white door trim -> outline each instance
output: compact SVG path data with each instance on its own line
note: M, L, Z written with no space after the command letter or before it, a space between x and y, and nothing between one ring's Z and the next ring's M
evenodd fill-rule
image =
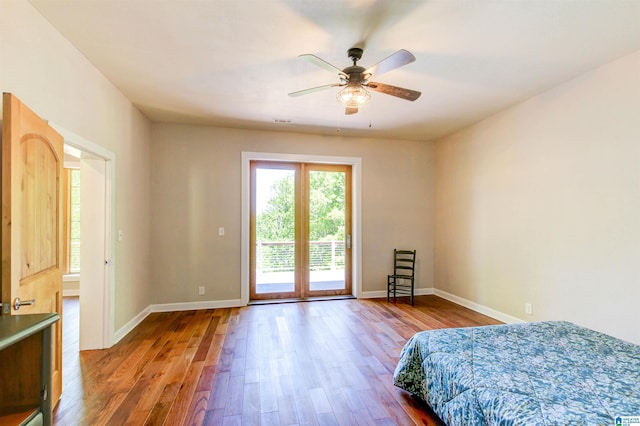
M351 165L352 169L352 294L359 299L362 295L362 287L361 283L362 271L361 198L361 177L362 159L358 157L351 157L273 153L249 152L242 152L242 162L241 166L242 172L241 188L242 192L241 229L241 299L243 306L249 303L250 272L250 161L256 160L334 164Z
M52 122L47 123L65 138L65 149L79 150L83 156L87 156L105 161L105 198L104 261L108 263L104 269L104 279L102 283L95 283L92 288L98 297L89 299L101 304L101 306L86 306L81 303L81 309L85 309L102 312L101 324L88 324L82 321L80 323L80 336L87 335L88 329L100 330L102 337L91 345L91 349L110 348L114 343L114 321L115 313L114 306L115 302L114 298L115 256L115 250L113 237L115 226L115 178L116 158L115 153L80 136ZM89 348L80 341L80 349L89 349ZM83 333L83 327L87 328L87 332Z

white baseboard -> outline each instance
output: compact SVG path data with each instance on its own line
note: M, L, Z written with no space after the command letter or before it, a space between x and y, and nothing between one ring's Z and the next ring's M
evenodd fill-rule
M513 323L523 323L523 320L482 305L437 289L435 289L434 294L442 298L475 311L493 318L508 324Z
M365 299L374 298L382 298L386 297L386 291L368 291L366 292L362 292L361 296L359 298Z
M150 305L133 318L122 327L114 333L113 342L114 345L120 341L123 338L144 320L151 312L151 305Z
M363 292L360 298L364 299L375 298L387 298L387 291L383 290L384 291L373 291ZM434 294L434 288L414 288L414 296L430 295Z
M80 295L80 290L78 289L63 289L63 297L79 297Z
M233 299L231 300L213 301L193 302L177 303L159 304L151 305L151 312L168 312L192 310L208 309L227 308L246 306L240 299Z
M123 338L144 320L150 313L161 312L168 312L207 309L225 308L247 306L243 304L240 299L233 299L235 300L212 301L179 303L159 304L154 304L150 305L138 314L117 331L114 334L113 344L115 344Z
M506 323L519 323L526 322L521 319L503 313L485 306L437 289L433 288L416 288L414 291L414 295L418 296L427 295L435 295L472 310ZM361 297L362 299L373 298L387 298L387 291L370 291L368 292L363 292Z

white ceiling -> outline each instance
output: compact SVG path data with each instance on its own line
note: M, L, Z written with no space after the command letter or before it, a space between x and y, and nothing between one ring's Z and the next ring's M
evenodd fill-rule
M213 124L219 126L365 136L425 140L441 137L610 61L640 49L640 0L435 0L431 1L371 0L29 0L32 4L152 121ZM377 77L376 81L422 91L422 97L412 103L373 91L372 100L355 115L345 116L343 106L336 101L337 88L294 98L287 93L339 81L332 73L297 58L302 53L313 53L341 69L351 64L346 49L359 44L366 49L359 64L367 68L400 49L410 50L417 58L416 62ZM275 120L291 120L291 124L275 124Z

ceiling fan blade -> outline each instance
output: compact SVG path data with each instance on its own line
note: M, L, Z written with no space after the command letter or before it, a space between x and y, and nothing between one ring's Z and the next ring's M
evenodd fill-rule
M332 87L340 87L345 85L336 83L332 84L315 87L294 92L287 94L290 96L295 97L304 95L328 89Z
M345 78L348 78L348 75L346 74L340 69L320 58L312 54L303 54L298 57L303 59L329 71L336 73Z
M365 87L374 91L397 97L405 100L414 101L420 97L421 92L390 85L374 82L369 82Z
M356 114L358 112L358 108L356 107L346 107L345 111L345 115L349 115Z
M369 77L375 75L379 75L395 69L412 62L416 60L415 56L406 50L401 49L364 71L363 75L368 75Z

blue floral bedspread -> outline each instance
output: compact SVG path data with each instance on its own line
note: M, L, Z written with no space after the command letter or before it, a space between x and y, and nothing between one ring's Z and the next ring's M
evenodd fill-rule
M614 425L616 416L640 416L640 346L625 342L607 335L566 322L540 322L517 324L434 330L417 333L405 345L394 374L394 384L427 402L437 415L449 426L496 425Z

